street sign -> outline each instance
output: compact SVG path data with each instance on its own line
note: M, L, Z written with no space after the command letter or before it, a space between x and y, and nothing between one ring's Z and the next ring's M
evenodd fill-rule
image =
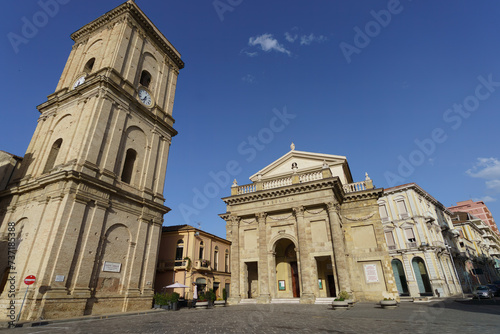
M24 279L24 283L27 285L31 285L31 284L35 283L36 278L35 277L34 275L30 275L28 276Z

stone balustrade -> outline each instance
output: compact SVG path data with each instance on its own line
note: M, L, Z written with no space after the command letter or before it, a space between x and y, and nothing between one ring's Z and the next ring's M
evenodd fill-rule
M276 188L284 186L292 185L292 177L284 177L286 178L282 178L263 182L263 188L264 190Z
M251 184L243 185L239 186L235 183L233 186L232 195L238 195L251 193L262 190L274 189L280 187L289 186L293 184L310 182L320 180L325 178L332 177L329 169L326 169L326 175L325 170L310 172L308 173L296 174L289 176L275 179L255 182ZM360 182L352 183L344 185L343 188L345 193L351 193L374 188L370 180L366 180Z
M366 190L367 189L365 180L360 182L358 182L347 184L346 183L343 187L345 193L349 193Z

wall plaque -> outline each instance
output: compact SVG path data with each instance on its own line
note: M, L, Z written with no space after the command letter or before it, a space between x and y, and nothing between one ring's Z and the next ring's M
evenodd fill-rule
M367 283L375 283L379 282L379 280L377 270L377 265L375 264L365 264L364 266L365 276Z
M114 272L119 273L121 270L121 263L107 262L106 260L103 265L103 267L102 271L107 272Z
M65 276L63 275L56 275L55 280L55 282L64 282Z

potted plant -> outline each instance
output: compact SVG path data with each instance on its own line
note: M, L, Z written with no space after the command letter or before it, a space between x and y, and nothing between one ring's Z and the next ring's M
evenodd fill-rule
M341 291L338 297L333 300L332 305L333 309L344 309L348 308L349 304L348 302L349 296L348 292L346 291Z
M163 297L163 295L159 293L155 293L154 298L154 308L157 309L161 308L161 304Z
M197 301L196 302L195 308L208 308L209 304L209 302L207 298L204 293L200 293Z
M393 309L397 307L398 305L396 300L389 298L385 298L379 302L382 308L387 309Z
M171 295L170 293L169 299L171 307L172 310L174 311L178 310L178 305L179 297L180 297L179 293L175 292L174 291Z
M214 306L217 307L224 307L226 304L226 300L222 299L223 298L218 298L218 299L214 301Z

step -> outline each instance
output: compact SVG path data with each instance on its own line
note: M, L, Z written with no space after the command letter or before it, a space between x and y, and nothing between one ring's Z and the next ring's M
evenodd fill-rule
M257 300L255 299L241 299L239 303L240 304L257 304Z
M300 302L300 298L274 298L271 300L271 304L299 304Z

